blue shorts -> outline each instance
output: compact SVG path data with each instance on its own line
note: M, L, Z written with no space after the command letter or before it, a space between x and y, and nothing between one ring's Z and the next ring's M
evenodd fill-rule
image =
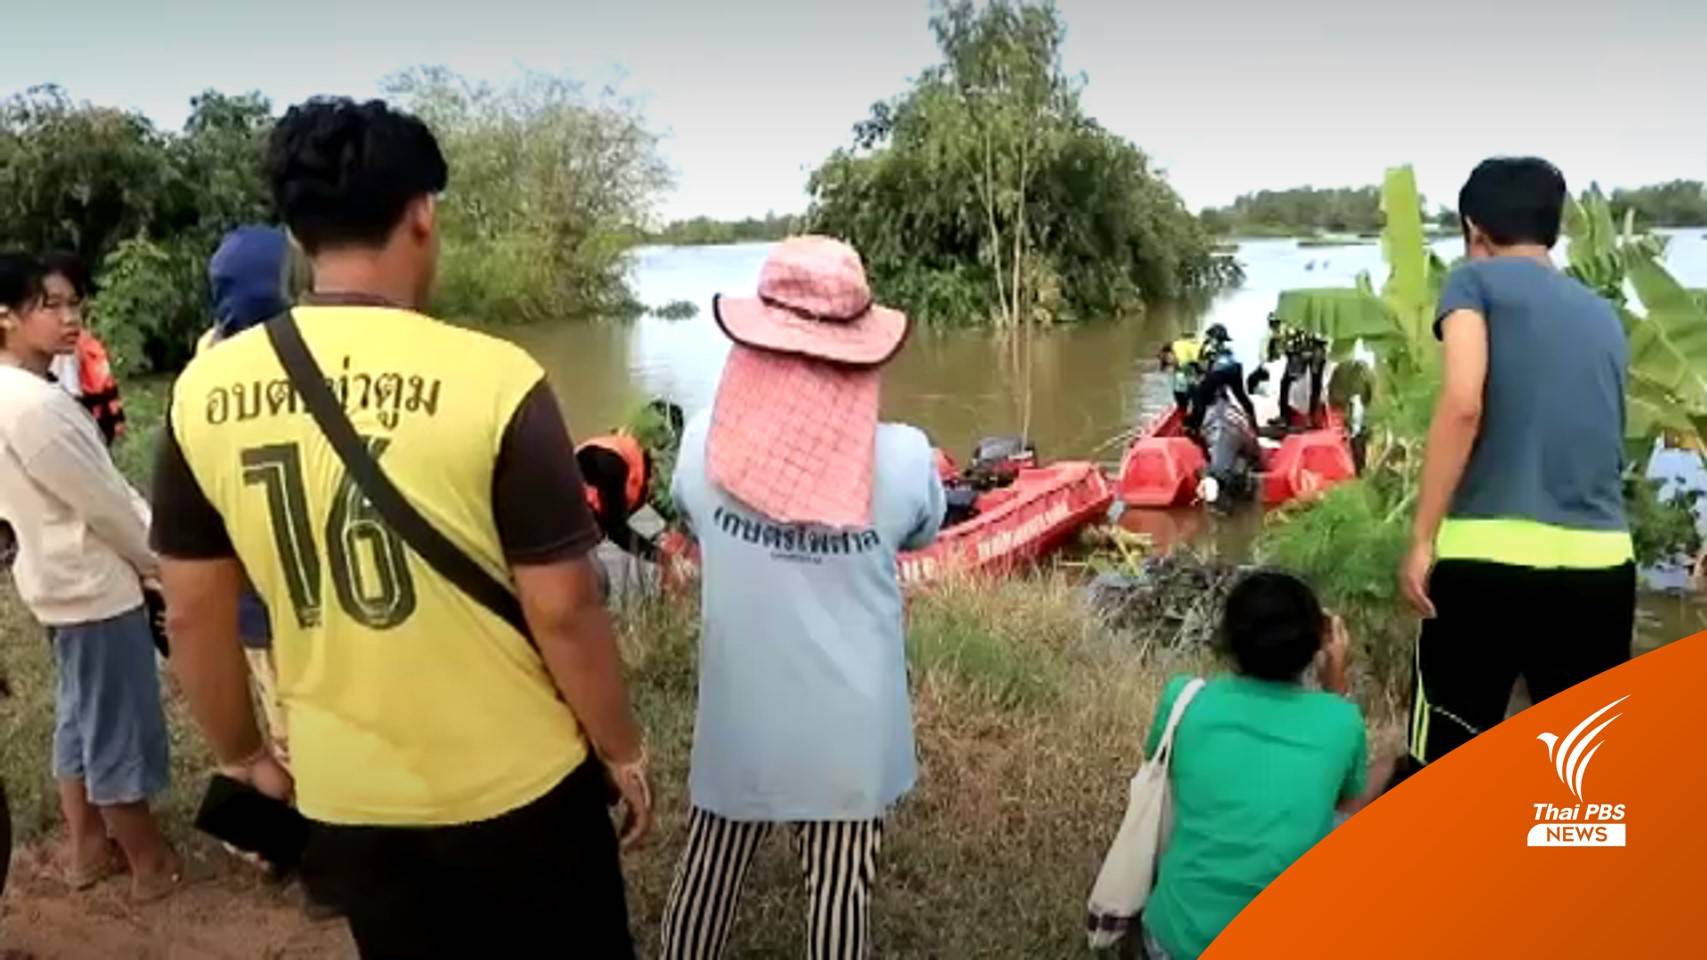
M143 606L112 619L51 627L58 673L53 763L56 779L85 781L88 800L98 807L140 802L168 787L169 751L152 635Z

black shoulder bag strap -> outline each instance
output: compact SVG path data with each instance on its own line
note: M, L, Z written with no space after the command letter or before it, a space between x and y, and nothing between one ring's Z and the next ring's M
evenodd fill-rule
M386 523L428 566L509 625L536 647L519 601L510 587L497 579L432 525L402 494L389 479L356 431L307 347L291 312L286 311L265 323L268 339L286 374L353 481Z

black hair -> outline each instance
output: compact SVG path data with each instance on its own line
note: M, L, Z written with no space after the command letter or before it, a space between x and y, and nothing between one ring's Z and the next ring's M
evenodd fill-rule
M325 248L344 246L377 247L384 244L414 198L443 192L449 176L446 161L433 134L421 120L375 99L359 104L350 98L315 98L289 109L274 127L266 147L265 174L277 211L305 251L312 255Z
M69 251L55 250L44 254L41 258L43 277L58 275L64 277L71 286L79 299L86 299L90 296L92 288L91 277L85 262L78 254Z
M1508 246L1523 243L1534 243L1550 248L1556 244L1560 231L1567 188L1564 176L1554 165L1540 158L1490 158L1477 166L1460 191L1458 207L1461 223L1467 241L1471 222L1494 244Z
M1222 642L1231 655L1240 674L1272 681L1296 681L1321 649L1325 614L1313 590L1297 577L1276 571L1257 571L1243 577L1233 588L1226 601L1221 627Z
M31 255L19 252L0 252L0 306L19 312L40 298L44 271L41 261Z

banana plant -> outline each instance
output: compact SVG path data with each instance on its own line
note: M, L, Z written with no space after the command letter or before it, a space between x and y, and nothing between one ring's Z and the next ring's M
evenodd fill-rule
M1421 203L1412 168L1405 166L1387 170L1380 200L1387 220L1382 235L1383 254L1390 271L1378 294L1366 272L1358 277L1354 287L1301 289L1282 292L1275 313L1280 322L1327 339L1336 358L1345 359L1360 341L1375 353L1388 377L1428 372L1437 361L1438 351L1432 335L1433 311L1447 267L1428 247L1421 215Z
M1626 451L1631 465L1643 470L1657 440L1672 446L1699 451L1707 450L1707 305L1698 291L1685 290L1660 263L1665 247L1663 238L1636 229L1633 214L1627 213L1621 226L1616 223L1607 200L1598 187L1591 187L1580 199L1570 198L1566 210L1567 272L1616 305L1630 344L1626 392ZM1633 310L1628 295L1633 289L1643 312Z

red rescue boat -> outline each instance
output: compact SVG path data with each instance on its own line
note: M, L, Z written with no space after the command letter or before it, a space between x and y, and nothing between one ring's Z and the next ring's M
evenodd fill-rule
M968 518L952 520L929 547L899 555L899 577L904 587L918 587L951 575L970 573L1001 573L1042 558L1065 545L1083 528L1106 517L1114 499L1114 491L1104 472L1092 462L1068 461L1039 466L1028 459L1011 464L994 487L977 492ZM698 547L679 531L672 531L659 540L666 570L666 583L677 587L697 573ZM962 473L945 453L937 451L938 474L970 496Z
M1081 528L1106 517L1115 495L1103 471L1094 462L1066 461L1044 466L1022 466L1008 485L981 493L976 500L976 516L943 529L935 542L924 549L900 554L900 577L904 586L918 586L957 572L999 573L1043 557L1065 545Z
M1129 506L1159 508L1188 505L1195 499L1197 483L1207 463L1202 448L1185 435L1182 412L1175 406L1153 419L1123 457L1117 487L1122 501ZM1277 446L1264 445L1260 475L1263 504L1280 504L1301 496L1312 496L1357 475L1341 411L1328 406L1321 428L1286 435Z

